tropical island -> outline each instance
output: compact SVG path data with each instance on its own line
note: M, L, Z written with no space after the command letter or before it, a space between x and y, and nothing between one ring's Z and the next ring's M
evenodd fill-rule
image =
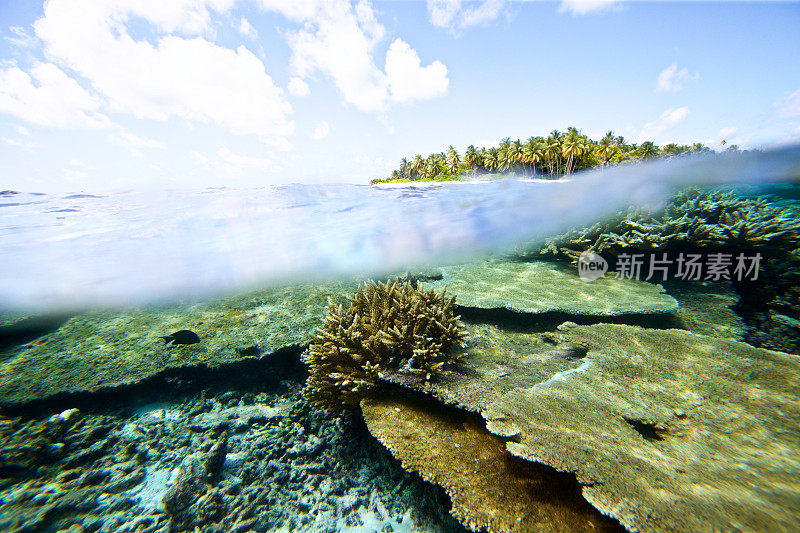
M435 181L456 181L470 179L492 179L515 175L528 178L542 178L551 179L569 175L577 171L603 166L630 163L664 157L673 157L702 152L711 152L710 148L698 142L691 145L679 145L671 143L661 147L649 140L639 144L626 142L624 138L609 131L598 141L589 138L574 127L568 127L566 133L554 130L546 137L532 136L525 141L504 138L497 147L478 148L471 144L461 156L452 144L445 152L434 153L424 157L420 154L401 160L398 169L394 170L389 178L372 180L371 184L386 183ZM739 151L738 145L730 145L726 151Z

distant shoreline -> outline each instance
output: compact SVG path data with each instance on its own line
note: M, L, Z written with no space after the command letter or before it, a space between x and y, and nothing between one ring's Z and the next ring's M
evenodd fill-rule
M399 182L385 182L371 183L372 186L387 188L401 188L410 186L415 187L427 187L444 184L480 184L498 182L504 179L492 179L490 180L442 180L438 181L432 180L427 180ZM547 183L565 183L573 181L573 178L568 178L563 177L556 179L526 178L517 178L516 181L526 182ZM515 178L503 178L506 179L515 179Z

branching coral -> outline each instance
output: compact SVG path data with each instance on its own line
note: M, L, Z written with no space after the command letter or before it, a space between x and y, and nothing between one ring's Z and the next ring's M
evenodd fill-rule
M776 207L761 199L742 199L731 193L701 191L697 189L688 189L674 198L662 213L656 214L630 209L611 220L574 231L547 241L542 253L565 255L574 261L585 250L616 255L624 251L714 250L723 248L743 252L773 249L792 250L800 246L800 222L794 212Z
M675 252L724 252L732 254L744 253L753 257L757 252L761 257L760 271L757 280L732 280L742 298L737 310L751 328L745 339L756 345L800 354L800 344L795 321L800 319L800 274L800 217L795 209L777 207L762 199L741 198L732 193L706 192L696 189L688 189L674 198L663 212L657 214L631 209L608 221L574 231L547 241L541 252L569 257L574 263L583 251L590 250L603 255L618 256L622 253Z
M323 328L315 336L303 358L311 371L305 389L306 396L317 404L332 407L358 403L367 393L377 387L380 371L384 368L397 368L416 373L428 379L454 357L448 352L452 347L463 344L467 334L460 329L457 316L453 314L456 299L441 292L420 290L408 282L395 282L389 283L370 283L359 289L350 299L350 308L345 310L342 306L329 305Z

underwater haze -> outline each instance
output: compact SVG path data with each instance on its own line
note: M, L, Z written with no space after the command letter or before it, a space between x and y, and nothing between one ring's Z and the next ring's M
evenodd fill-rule
M350 185L289 185L252 189L213 188L200 191L131 191L108 194L44 194L4 191L0 203L0 311L46 311L160 302L178 297L200 297L258 285L361 274L383 274L403 268L422 268L501 252L599 220L629 206L656 208L678 189L689 185L758 184L796 181L800 166L800 146L759 152L701 155L639 165L618 166L577 175L572 179L553 181L506 180L491 182L430 184L396 188Z

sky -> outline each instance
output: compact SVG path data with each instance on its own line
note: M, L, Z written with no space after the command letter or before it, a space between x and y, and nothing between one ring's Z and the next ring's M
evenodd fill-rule
M486 0L371 1L319 0L50 0L46 2L0 0L0 188L32 192L91 191L155 188L253 187L287 183L361 183L388 176L403 157L445 151L451 144L461 152L469 145L495 146L505 137L525 139L573 126L596 140L609 130L631 142L702 142L718 150L722 140L748 149L800 141L800 2L664 2L597 0L528 1Z

